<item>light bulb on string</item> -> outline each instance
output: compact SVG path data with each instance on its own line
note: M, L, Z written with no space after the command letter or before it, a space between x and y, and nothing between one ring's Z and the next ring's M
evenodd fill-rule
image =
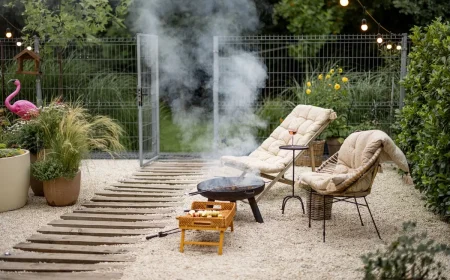
M378 44L381 44L383 41L382 35L379 33L378 32L377 39L376 40Z
M396 47L397 50L401 50L402 48L403 47L399 44L397 44Z
M349 0L340 0L340 5L346 7L344 6L348 6L349 2Z
M363 31L367 31L368 29L368 27L366 19L362 19L361 26L361 30Z
M392 43L390 42L388 42L386 46L386 48L390 50L391 48L392 50Z
M10 29L11 28L6 28L6 34L5 34L7 38L11 38L12 37L12 33Z
M16 44L18 47L22 46L22 42L20 40L16 42Z
M29 46L28 45L27 50L31 51L33 49L31 48L33 47Z

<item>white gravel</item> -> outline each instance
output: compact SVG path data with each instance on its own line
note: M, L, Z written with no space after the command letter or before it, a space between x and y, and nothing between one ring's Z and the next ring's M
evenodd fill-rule
M363 266L360 257L363 253L371 252L388 244L397 237L405 221L417 221L419 231L427 230L430 237L439 242L450 244L450 229L448 224L444 222L424 208L421 196L412 186L405 185L396 171L390 164L383 166L384 172L377 175L372 193L367 198L383 239L379 241L366 208L362 209L362 215L365 226L361 226L354 204L334 203L332 220L327 221L327 243L322 243L322 221L313 221L312 228L308 228L308 216L302 214L299 201L290 199L283 216L280 209L283 197L291 193L291 188L283 184L277 184L258 204L265 222L261 225L255 222L249 205L239 202L234 224L235 232L226 231L222 257L217 254L217 247L186 245L184 254L179 252L180 233L146 241L142 236L142 242L137 245L134 254L138 258L125 269L123 279L281 279L361 279ZM44 198L35 198L31 192L27 206L14 211L0 213L0 252L11 251L12 246L35 234L37 229L90 199L98 191L122 178L129 176L138 168L138 162L134 160L91 160L83 162L82 191L77 206L58 208L47 206ZM196 240L218 240L218 232L191 231L187 235L187 239ZM209 177L221 175L236 175L235 170L222 167L208 172ZM199 196L186 197L184 206L177 209L178 214L189 207L192 200L206 201L205 197ZM168 229L177 227L177 219L169 219ZM298 167L295 174L309 169L302 167ZM306 195L301 193L306 207Z

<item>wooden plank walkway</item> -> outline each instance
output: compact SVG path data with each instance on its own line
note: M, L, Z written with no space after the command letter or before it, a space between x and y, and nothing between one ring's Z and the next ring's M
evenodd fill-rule
M119 182L111 184L95 194L91 201L84 204L70 213L63 214L60 219L52 221L37 230L38 233L27 238L27 242L16 244L13 248L21 251L14 251L12 255L0 256L0 279L20 280L39 279L81 279L85 280L96 279L119 279L123 275L120 271L128 263L134 261L134 258L126 255L136 247L125 247L143 241L142 235L154 234L156 229L165 227L164 219L172 219L176 215L174 207L181 206L185 193L195 188L197 184L205 179L205 171L214 166L215 162L197 159L165 159L156 161L145 167L139 169L128 178Z

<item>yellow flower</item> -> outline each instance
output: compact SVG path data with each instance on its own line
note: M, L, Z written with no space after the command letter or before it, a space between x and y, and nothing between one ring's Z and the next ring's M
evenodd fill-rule
M333 74L334 73L334 69L330 69L330 73Z
M311 82L307 82L307 87L311 87Z
M347 81L348 83L348 78L347 77L343 77L342 80L342 82L346 83Z
M325 78L325 79L329 79L331 77L328 73Z
M338 72L341 73L343 72L343 69L341 68L339 68Z
M323 75L321 73L318 77L319 80L322 80L323 79Z
M311 94L311 90L309 89L307 89L306 92L306 94L309 94L307 95Z
M336 90L339 90L340 89L340 85L336 83L334 86L335 91Z

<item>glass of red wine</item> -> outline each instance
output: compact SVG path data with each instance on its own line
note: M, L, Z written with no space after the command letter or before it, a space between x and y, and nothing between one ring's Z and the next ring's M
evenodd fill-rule
M290 135L292 135L292 146L294 145L294 141L293 143L294 139L294 136L297 132L298 131L294 129L290 129L288 130Z

